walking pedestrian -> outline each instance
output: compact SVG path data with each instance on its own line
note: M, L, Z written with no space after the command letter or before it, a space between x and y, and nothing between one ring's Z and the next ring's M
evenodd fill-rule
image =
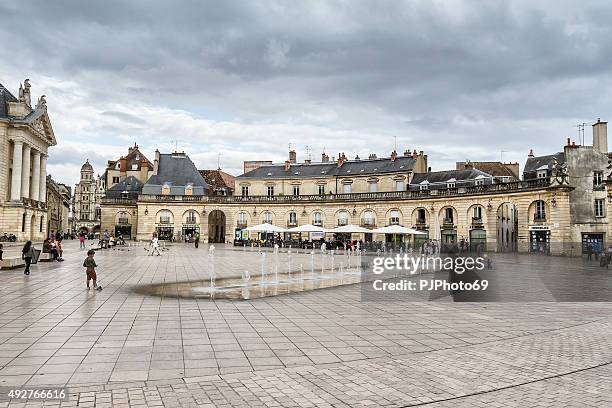
M82 231L79 235L80 249L85 249L85 235Z
M150 255L153 256L155 252L159 257L161 254L159 250L159 243L158 238L156 233L154 233L151 242L151 251Z
M199 232L196 231L194 235L194 238L195 248L198 248L199 246L200 236Z
M90 280L93 280L93 288L99 291L102 290L102 287L97 285L97 276L95 268L98 267L94 259L95 251L90 249L87 253L87 256L82 266L86 268L87 286L87 290L90 290Z
M24 274L26 275L30 275L30 267L32 259L34 256L34 248L32 247L32 243L31 241L27 241L22 250L22 258L24 259L25 263L25 267Z

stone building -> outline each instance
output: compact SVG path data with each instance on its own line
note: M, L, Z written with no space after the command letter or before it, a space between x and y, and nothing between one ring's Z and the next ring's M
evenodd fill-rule
M524 170L523 176L524 180L555 179L561 183L565 178L572 188L568 195L570 200L569 227L570 240L577 246L581 246L584 251L589 244L596 250L601 250L606 245L611 244L607 208L609 203L608 194L605 183L609 173L610 154L608 150L607 135L607 123L599 120L593 125L593 146L581 146L576 144L568 139L563 151L544 156L536 156L530 151ZM549 241L552 234L551 230L553 226L547 222L547 207L541 199L534 203L530 216L533 223L529 230L530 242L533 248ZM563 169L562 176L554 170Z
M428 239L450 242L463 240L482 245L493 251L524 251L571 255L579 255L588 243L603 246L609 244L610 227L607 208L608 184L612 185L608 162L606 123L599 121L594 125L594 146L578 146L569 142L560 153L537 157L530 153L524 167L523 180L510 181L471 166L467 168L432 172L427 165L427 154L407 151L400 155L394 152L385 158L371 155L366 159L349 160L342 153L332 163L324 153L321 162L297 162L294 151L285 163L273 164L264 161L250 162L249 170L235 179L235 194L231 196L212 195L209 188L195 189L195 165L185 156L156 154L155 175L141 188L134 182L135 191L121 187L126 195L106 199L103 204L103 225L115 226L119 217L136 227L135 239L149 239L154 231L166 237L199 230L203 241L215 242L240 240L247 235L242 229L260 223L271 223L284 227L308 224L320 225L330 229L340 225L355 224L368 228L397 224L415 228L426 233L413 243ZM371 233L351 238L375 241L389 241L395 237ZM189 164L179 168L174 162Z
M76 232L93 233L100 233L101 201L105 193L105 181L103 177L94 174L93 166L87 160L82 166L80 172L80 181L75 187L73 205L74 220Z
M16 235L20 241L29 240L41 240L47 235L46 178L46 166L49 147L56 145L56 140L48 114L45 96L40 96L36 104L32 104L31 86L27 78L19 89L18 98L0 83L0 233L11 233Z
M48 175L46 184L47 188L47 231L63 232L66 233L72 232L69 222L69 216L71 201L71 189L64 184L55 182L50 175Z
M104 174L105 188L108 189L130 177L134 177L142 183L145 183L153 173L153 165L139 149L138 145L134 143L134 146L128 148L128 154L119 158L118 160L109 160Z

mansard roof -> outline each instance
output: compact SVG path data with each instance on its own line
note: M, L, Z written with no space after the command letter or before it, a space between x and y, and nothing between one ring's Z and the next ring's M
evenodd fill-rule
M530 157L526 161L523 174L535 172L540 169L552 170L556 162L561 164L566 162L565 155L562 151L554 154L544 156Z
M208 190L208 185L202 177L195 165L186 153L174 153L170 154L160 154L158 171L156 175L151 176L145 185L163 185L167 183L173 186L186 186L190 184L195 187L198 186Z
M309 164L301 163L294 163L290 164L288 171L285 171L285 164L264 165L241 175L240 178L302 178L325 177L329 176L348 177L371 175L377 175L386 173L407 172L412 170L416 161L412 156L397 156L394 161L389 158L356 160L345 160L340 167L337 162L318 162Z
M143 185L135 176L130 176L125 179L119 183L110 188L106 192L106 197L111 198L124 198L124 194L127 193L129 198L137 198L138 194L142 191Z
M463 170L452 170L423 173L418 173L414 175L410 183L411 184L432 183L460 182L484 178L493 178L493 176L480 170L474 169L467 169Z

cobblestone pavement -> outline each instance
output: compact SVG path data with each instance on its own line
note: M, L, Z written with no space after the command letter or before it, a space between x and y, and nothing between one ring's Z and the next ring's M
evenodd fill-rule
M306 407L405 406L612 406L612 303L451 303L448 298L433 303L409 298L401 302L361 302L359 285L238 302L153 297L134 293L133 288L145 284L207 278L206 248L175 246L160 257L148 257L140 247L127 251L102 251L96 255L103 292L86 291L81 263L84 255L74 242L67 245L66 262L38 264L26 278L20 270L0 271L0 386L69 386L69 401L45 402L44 406L302 406ZM218 248L216 272L222 276L239 275L244 269L257 267L259 254ZM293 255L296 263L310 263L310 255ZM568 263L554 257L546 261ZM9 406L26 406L12 401ZM44 405L32 401L27 406Z

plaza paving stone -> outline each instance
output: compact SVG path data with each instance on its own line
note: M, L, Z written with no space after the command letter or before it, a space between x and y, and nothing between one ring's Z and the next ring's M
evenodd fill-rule
M38 263L28 278L19 270L0 271L0 385L23 386L68 386L71 394L69 402L0 402L0 406L240 406L354 407L359 406L612 406L612 304L603 302L455 303L447 296L431 303L416 296L399 301L362 302L360 284L244 301L233 301L149 296L133 290L149 283L207 280L210 265L205 244L198 250L177 243L159 257L149 257L141 247L97 252L102 292L86 291L82 262L85 255L74 241L66 244L65 263ZM219 276L239 276L246 269L256 274L260 266L261 254L217 245L214 272ZM579 260L546 258L539 260L561 270L575 270L606 282L605 271ZM310 254L293 254L292 266L310 265ZM548 292L532 284L534 296L540 291L543 300L551 300ZM514 263L533 264L533 257L517 257ZM288 254L281 254L282 268L287 266Z

